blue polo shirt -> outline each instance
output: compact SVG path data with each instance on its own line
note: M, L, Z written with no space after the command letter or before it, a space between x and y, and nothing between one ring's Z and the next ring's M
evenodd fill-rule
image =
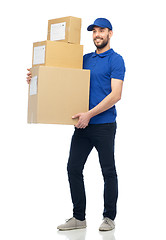
M83 58L83 69L89 69L90 71L90 86L89 105L89 109L93 108L104 99L107 95L111 93L111 79L113 78L121 80L124 80L125 70L125 65L122 56L115 52L114 51L113 49L110 49L104 53L98 54L96 52L88 53L90 54L85 54ZM89 124L94 124L111 123L116 121L116 118L117 114L115 104L113 107L95 116L90 120Z

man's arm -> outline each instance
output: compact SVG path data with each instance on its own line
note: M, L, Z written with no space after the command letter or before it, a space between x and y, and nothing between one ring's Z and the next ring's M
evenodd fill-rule
M111 82L111 86L112 92L108 95L96 106L92 109L87 112L83 113L79 113L72 117L73 118L79 118L79 120L75 127L80 128L85 128L88 124L91 118L107 110L116 104L121 98L122 93L123 81L118 79L113 79L112 77Z
M123 82L122 80L114 79L113 80L112 78L111 83L112 92L108 95L96 106L93 109L89 110L90 118L91 118L107 110L116 104L121 98Z

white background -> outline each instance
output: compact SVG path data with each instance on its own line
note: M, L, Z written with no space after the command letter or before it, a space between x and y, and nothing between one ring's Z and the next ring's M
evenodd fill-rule
M166 203L165 184L166 180L165 171L166 153L165 155L166 116L165 112L166 64L165 4L163 0L153 1L147 0L134 1L130 0L102 1L54 1L48 0L44 2L40 1L27 2L17 0L4 2L0 9L1 39L1 58L0 127L1 148L0 155L0 240L15 239L19 240L66 239L70 240L109 239L123 240L166 239L165 228ZM65 233L58 233L56 227L72 216L72 208L66 170L70 141L73 131L73 126L34 124L27 124L28 88L26 81L26 69L31 66L33 42L47 40L47 20L65 16L73 16L82 18L81 42L84 46L84 54L95 50L92 39L92 34L86 30L87 26L92 23L98 17L109 18L113 25L114 35L111 41L111 47L123 56L126 64L126 73L122 99L117 105L118 116L117 118L118 126L116 138L116 163L119 180L119 191L118 210L115 233L99 233L98 228L102 221L103 201L103 181L98 160L97 153L94 149L89 157L84 171L87 196L87 216L88 227L85 231Z

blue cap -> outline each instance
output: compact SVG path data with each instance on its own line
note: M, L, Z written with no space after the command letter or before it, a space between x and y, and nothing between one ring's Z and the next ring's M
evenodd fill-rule
M110 21L105 18L97 18L94 22L93 24L89 25L87 29L88 31L92 31L95 26L101 27L104 28L110 28L108 29L112 30L112 26L110 22Z

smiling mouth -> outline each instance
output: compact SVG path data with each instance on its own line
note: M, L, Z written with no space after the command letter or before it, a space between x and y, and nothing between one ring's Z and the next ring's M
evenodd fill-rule
M95 41L99 40L103 40L100 38L96 38Z
M102 39L95 39L94 43L95 42L97 44L101 44L102 43Z

